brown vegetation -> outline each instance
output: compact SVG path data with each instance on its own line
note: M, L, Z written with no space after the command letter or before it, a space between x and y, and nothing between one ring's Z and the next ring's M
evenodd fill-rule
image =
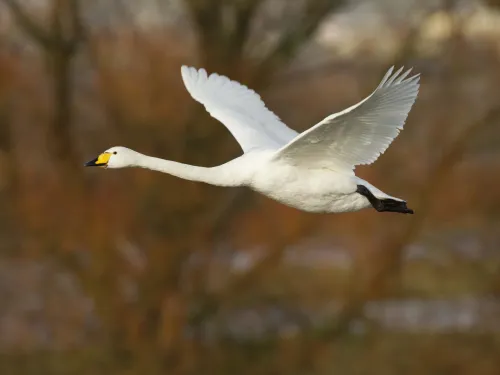
M383 62L361 53L314 68L291 67L327 16L340 10L346 1L308 0L301 7L285 1L281 14L263 11L266 1L183 0L188 22L142 29L126 11L118 24L96 27L83 16L98 1L50 0L46 18L40 17L18 0L1 0L24 39L13 43L14 25L0 36L0 222L2 259L0 267L0 325L1 374L197 374L276 373L497 374L499 364L497 315L481 318L483 327L440 332L393 330L367 315L367 303L412 298L445 300L466 297L498 299L500 258L496 252L499 243L500 181L497 177L500 112L498 46L489 40L469 40L462 31L463 16L432 57L421 53L421 28L437 11L422 12L421 21L400 28L400 48ZM238 146L225 128L210 117L184 90L179 71L182 64L191 64L231 76L258 90L276 113L293 128L301 131L331 112L356 102L372 89L389 65L413 65L422 75L422 90L402 135L375 165L358 169L360 175L394 195L405 197L417 213L411 218L371 211L337 215L311 215L291 209L244 189L216 188L142 170L101 171L83 169L82 162L111 145L124 145L155 156L203 166L217 165L239 154ZM271 32L279 35L264 57L253 53ZM424 248L425 256L408 259L412 246ZM118 1L109 3L108 13L123 11ZM467 254L479 245L481 256L459 254L460 245ZM451 2L442 11L458 20ZM480 244L470 246L460 236L468 235ZM325 315L315 320L304 310ZM37 307L25 307L32 299Z

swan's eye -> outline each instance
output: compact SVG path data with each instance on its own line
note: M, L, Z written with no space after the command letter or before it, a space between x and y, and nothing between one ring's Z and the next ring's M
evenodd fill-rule
M116 151L112 153L115 155L118 153Z

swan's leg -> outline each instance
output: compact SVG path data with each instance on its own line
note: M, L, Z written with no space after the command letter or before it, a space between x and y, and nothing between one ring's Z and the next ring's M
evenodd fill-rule
M372 206L379 212L395 212L409 214L413 214L414 212L413 210L408 208L405 202L392 199L380 199L374 196L372 192L364 185L357 185L357 190L356 192L366 197L369 201Z

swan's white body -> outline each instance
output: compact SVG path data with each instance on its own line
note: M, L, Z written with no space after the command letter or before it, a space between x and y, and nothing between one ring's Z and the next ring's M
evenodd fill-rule
M403 127L408 114L418 94L419 75L407 78L409 71L401 75L402 69L392 74L392 67L387 73L375 91L361 102L341 112L329 116L315 126L300 134L289 128L273 113L268 110L258 94L237 82L216 74L208 75L204 69L197 70L183 66L181 72L187 89L194 99L203 104L208 112L226 126L242 147L243 155L222 165L210 168L198 167L147 156L124 147L112 147L86 166L104 166L109 168L142 167L170 174L184 179L222 186L247 186L284 204L309 212L341 212L356 211L374 205L367 196L372 196L379 200L405 203L400 199L389 196L353 174L356 165L373 163L387 148ZM369 190L368 194L359 193L360 186Z

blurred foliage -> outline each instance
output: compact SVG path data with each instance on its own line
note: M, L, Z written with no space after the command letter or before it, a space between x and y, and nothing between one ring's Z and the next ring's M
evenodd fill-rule
M477 13L463 11L458 2L444 1L428 8L421 4L403 21L384 24L389 32L351 43L361 46L346 55L317 41L323 27L356 5L349 0L229 0L150 1L152 15L171 21L157 24L141 19L130 1L49 0L42 5L18 0L0 0L9 17L0 19L0 75L0 299L0 373L5 374L231 374L235 373L454 374L496 374L500 365L498 324L500 283L499 243L500 181L492 171L497 171L500 112L498 89L500 83L498 34L473 32ZM120 144L155 156L205 166L223 163L241 152L229 132L188 95L179 76L182 63L228 75L259 91L272 109L294 129L304 130L330 113L354 103L370 93L390 64L413 66L422 76L422 90L401 136L375 165L359 169L359 174L392 195L406 197L416 216L380 215L372 210L343 215L311 215L286 207L244 189L216 188L142 170L101 171L83 169L82 163L107 147ZM427 309L407 301L438 302L437 308ZM458 300L460 309L446 303ZM379 1L381 7L395 2Z

